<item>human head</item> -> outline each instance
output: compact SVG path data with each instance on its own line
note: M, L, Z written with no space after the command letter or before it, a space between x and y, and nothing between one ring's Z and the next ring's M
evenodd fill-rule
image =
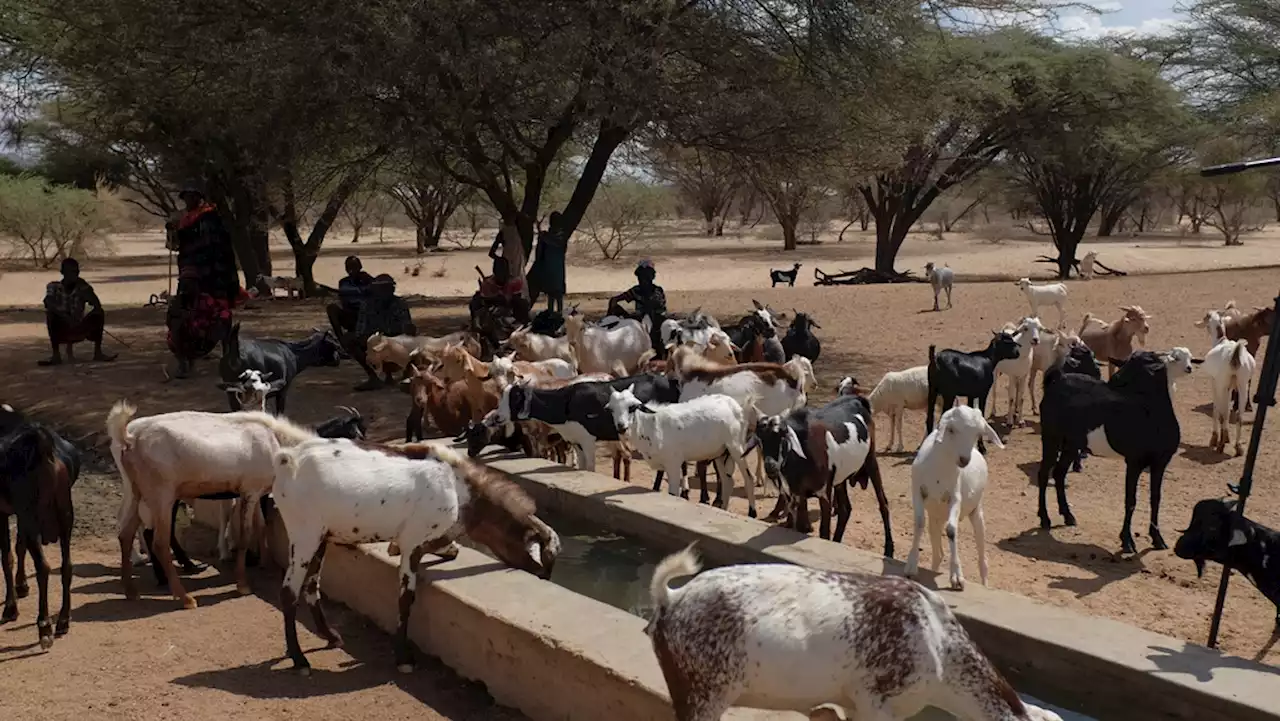
M64 280L69 281L77 279L80 274L80 270L79 263L73 258L67 258L62 261L60 269Z
M372 284L374 291L380 294L387 295L393 295L395 291L396 285L395 279L389 274L380 274L374 277Z
M188 183L181 188L178 193L178 197L182 200L187 210L193 210L197 208L204 199L204 193L193 183Z
M362 271L362 263L358 257L354 255L346 257L345 264L345 270L349 276L353 276Z
M549 214L548 221L548 225L549 229L557 229L561 221L562 215L559 211L553 211Z
M653 284L656 274L656 270L651 260L645 259L639 262L634 272L640 284L644 286Z

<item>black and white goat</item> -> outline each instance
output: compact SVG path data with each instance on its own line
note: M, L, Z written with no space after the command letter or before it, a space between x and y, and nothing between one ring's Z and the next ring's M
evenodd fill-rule
M817 496L820 504L819 537L840 542L852 511L848 488L849 479L865 488L870 481L876 495L885 534L884 555L891 558L894 550L887 500L874 447L874 428L870 403L864 398L854 395L840 396L820 409L800 408L784 415L767 416L759 421L756 432L764 462L764 472L780 489L779 510L790 500L789 517L796 530L807 533L811 530L806 503L810 496ZM836 526L834 536L829 533L833 494L836 513Z
M798 275L798 271L802 264L796 261L791 270L784 270L770 269L771 287L775 287L780 283L785 283L790 287L794 287Z
M1195 504L1190 524L1175 543L1174 552L1177 557L1195 562L1198 576L1203 576L1206 561L1214 561L1242 574L1277 608L1273 635L1260 653L1259 658L1280 638L1280 532L1246 518L1237 511L1238 504L1235 500L1217 499L1204 499Z
M676 721L719 721L731 706L797 711L811 719L833 718L829 704L842 704L848 718L875 721L910 718L932 705L967 721L1062 721L1059 714L1025 703L978 648L940 595L902 577L826 571L788 564L753 564L722 567L704 572L690 547L658 563L649 588L655 611L644 632L649 635L672 700ZM673 578L698 574L678 589L668 587Z
M330 331L316 329L306 340L292 342L273 339L239 339L240 324L236 323L224 341L219 366L220 376L225 383L238 384L244 370L257 370L268 374L280 384L274 395L276 415L284 414L289 390L297 375L311 366L338 366L341 350L340 344ZM232 411L240 411L241 405L232 392L228 390L228 402Z
M1046 492L1051 471L1057 485L1058 509L1068 527L1077 525L1067 502L1065 478L1069 466L1086 449L1094 456L1124 457L1126 466L1124 523L1121 534L1122 552L1131 554L1136 550L1130 524L1137 502L1137 485L1143 470L1151 470L1151 507L1149 531L1154 549L1168 549L1159 529L1158 516L1164 472L1180 445L1180 427L1170 398L1168 354L1138 351L1107 382L1077 373L1064 373L1059 366L1046 371L1041 408L1042 453L1038 475L1039 498L1038 513L1041 526L1048 529L1051 523L1046 504Z
M992 337L984 351L970 352L946 349L936 353L936 346L930 345L928 353L928 398L926 406L926 434L933 432L935 407L938 398L942 397L944 410L952 407L956 398L962 396L968 398L970 407L976 405L985 414L987 398L993 385L995 368L999 361L1018 358L1021 349L1013 334L1001 331L993 332ZM980 440L979 450L985 452L985 445Z
M821 344L819 340L812 332L812 328L822 327L806 313L796 312L788 330L781 342L785 355L785 360L790 360L797 355L807 358L810 362L816 362L821 351Z

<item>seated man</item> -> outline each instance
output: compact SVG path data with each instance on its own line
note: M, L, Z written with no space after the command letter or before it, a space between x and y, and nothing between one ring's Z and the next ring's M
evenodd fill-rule
M470 312L473 320L481 308L488 308L493 311L497 311L499 315L510 314L518 324L522 325L530 322L529 315L530 305L524 294L524 281L519 277L511 277L507 261L501 256L494 258L493 274L484 278L478 291L473 296L469 304Z
M107 356L102 349L105 321L105 313L91 285L80 277L79 263L74 259L68 258L61 263L62 280L48 283L43 303L46 310L46 321L52 352L51 359L38 361L42 367L62 364L59 345L67 345L67 355L74 360L72 345L87 340L94 344L94 360L103 362L115 360L115 355ZM84 312L87 304L90 308L89 313Z
M366 359L368 338L376 332L386 336L415 335L416 331L407 305L404 300L395 295L395 280L390 275L380 274L364 289L354 330L340 336L344 348L365 371L368 378L355 388L359 391L373 390L394 383L389 372L384 369L384 380L380 381L376 371Z
M664 290L655 284L656 270L651 260L643 259L637 266L634 272L639 283L626 291L610 298L608 305L608 314L639 320L648 317L652 324L650 335L653 348L660 358L665 356L665 349L662 345L660 329L661 324L666 318L667 309ZM620 305L625 302L633 303L634 311L628 314Z
M327 304L326 311L331 325L336 337L341 338L347 333L354 330L359 316L359 312L365 289L373 282L373 277L363 270L361 260L355 255L348 257L345 262L346 276L338 282L338 302Z

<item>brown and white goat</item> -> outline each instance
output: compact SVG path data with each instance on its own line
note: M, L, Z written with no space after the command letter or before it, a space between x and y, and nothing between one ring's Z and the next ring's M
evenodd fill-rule
M1150 330L1148 320L1154 316L1147 313L1138 305L1121 306L1122 316L1109 324L1088 313L1084 316L1078 336L1094 353L1101 362L1105 358L1110 364L1110 372L1114 373L1117 366L1111 361L1128 359L1134 350L1133 341L1135 337L1139 344L1145 345L1147 335Z
M479 407L473 405L471 389L465 379L449 382L437 374L427 370L412 369L407 381L413 405L406 422L406 441L422 440L424 436L423 420L425 415L430 417L433 423L444 435L455 436L464 431L466 427L478 414L480 418L497 406L498 396L497 391L485 392L483 388L479 398ZM492 388L496 388L491 381L485 381Z
M105 420L113 457L124 482L130 486L118 529L124 590L130 600L137 597L130 543L141 524L140 503L149 508L156 527L152 550L166 574L170 592L188 608L196 608L196 600L186 592L174 567L170 547L172 529L170 510L176 500L232 491L243 498L241 536L237 544L235 571L238 592L246 594L250 592L245 573L245 555L248 544L244 536L253 537L262 523L260 501L271 489L275 474L274 455L280 449L316 437L314 433L283 418L257 412L212 413L184 411L134 419L137 409L126 401L118 401Z

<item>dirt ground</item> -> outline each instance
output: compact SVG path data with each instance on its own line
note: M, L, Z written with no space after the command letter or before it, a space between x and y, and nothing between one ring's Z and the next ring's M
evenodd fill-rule
M1130 558L1117 556L1123 509L1123 467L1116 461L1090 457L1082 474L1070 474L1068 492L1079 527L1038 529L1033 479L1040 455L1035 412L1029 409L1027 426L1013 430L997 425L1008 447L987 454L992 474L985 501L991 586L1200 643L1206 638L1220 568L1197 580L1193 565L1149 548L1147 479L1144 475L1133 525L1140 553ZM928 344L969 350L984 346L991 330L1026 313L1026 301L1011 282L957 281L954 310L932 313L929 286L912 284L868 287L768 288L766 273L739 268L788 265L792 256L751 247L740 261L732 251L715 255L729 270L711 272L700 251L654 253L672 311L687 311L699 306L729 323L746 312L753 297L780 310L807 310L822 324L823 353L815 368L821 384L810 403L829 401L839 378L851 373L870 389L884 372L924 363ZM9 274L0 291L0 303L23 303L26 307L0 310L0 361L9 372L1 399L64 426L72 437L100 443L102 422L112 402L127 397L145 414L181 409L224 410L212 360L187 382L163 382L163 309L141 308L114 288L144 282L128 278L96 282L109 307L108 327L130 346L107 343L122 355L116 363L45 369L34 364L47 353L38 290L16 299ZM1206 311L1234 298L1241 307L1270 304L1280 282L1275 269L1252 269L1071 281L1067 323L1077 329L1086 310L1111 320L1120 305L1137 303L1153 314L1149 344L1155 350L1187 345L1199 357L1208 349L1207 335L1192 325ZM1226 494L1226 483L1238 481L1244 459L1210 452L1209 381L1198 371L1178 384L1175 404L1182 426L1182 449L1166 474L1160 526L1172 545L1198 499ZM409 399L398 392L351 393L361 374L350 364L337 368L312 369L301 376L290 397L290 415L300 422L319 422L341 404L354 405L370 418L373 438L400 438ZM1250 265L1280 262L1271 239L1257 239L1242 249L1174 247L1124 248L1131 263L1114 262L1124 269L1169 272L1236 261L1250 253ZM1275 614L1269 602L1237 575L1229 597L1220 644L1227 653L1252 659L1267 641ZM985 243L956 241L912 242L899 268L922 266L925 252L947 247L952 255L928 255L962 269L1000 261L1007 278L1025 275L1030 266L1014 243L988 250ZM320 301L261 302L239 314L244 335L296 338L325 321ZM1273 430L1263 436L1248 515L1264 524L1280 528L1280 454ZM883 460L898 558L906 557L911 537L910 454L892 454ZM419 327L434 335L463 327L467 311L458 297L430 297L410 302ZM266 616L261 653L236 650L237 661L209 659L207 669L233 667L279 657L278 615L258 599L244 599L216 605L199 613L217 613L230 604L254 604ZM845 543L876 552L883 546L872 494L858 491ZM863 266L852 242L803 250L835 268ZM979 582L971 528L961 528L960 549L970 583ZM616 291L631 283L629 266L591 269L601 274L600 286ZM603 295L586 291L569 298L591 316L603 312ZM923 437L923 415L909 413L905 424L909 449ZM335 268L350 246L334 243L321 262ZM640 462L633 466L633 482L648 484L653 475ZM389 253L372 257L390 269L409 261ZM164 281L164 265L151 265L149 287ZM581 288L577 266L569 270L570 290ZM1118 240L1099 252L1104 262L1122 245ZM1261 659L1280 666L1280 646ZM746 513L741 487L732 510ZM926 541L921 565L932 562ZM998 389L1002 414L1008 390ZM188 674L163 671L164 680ZM113 506L103 522L115 522ZM113 586L101 591L114 600Z
M158 719L296 719L345 721L369 718L376 707L378 719L428 721L526 721L520 713L495 705L481 685L465 681L434 659L423 657L412 676L395 672L390 638L357 614L330 603L330 614L346 641L343 649L325 650L323 641L302 627L299 640L315 668L309 679L293 673L283 655L282 615L275 605L280 585L280 571L259 569L250 576L255 595L239 597L229 574L212 568L191 579L187 586L201 600L199 609L183 612L169 596L156 593L149 576L140 580L141 600L128 602L120 592L118 551L114 541L103 537L114 523L118 479L95 472L82 476L76 490L78 533L72 550L74 566L72 623L70 632L44 654L36 644L34 579L31 596L20 601L20 619L0 628L0 709L6 718L51 721ZM212 534L185 534L195 550L211 546ZM56 612L62 588L56 575L51 580L51 607ZM52 564L59 553L54 545L47 549Z

